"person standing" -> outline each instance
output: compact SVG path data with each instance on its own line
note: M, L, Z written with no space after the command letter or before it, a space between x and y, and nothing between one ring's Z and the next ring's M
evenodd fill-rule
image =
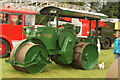
M117 56L115 56L116 59L120 57L120 31L116 31L116 35L115 33L116 37L116 38L114 42L114 49L113 53Z

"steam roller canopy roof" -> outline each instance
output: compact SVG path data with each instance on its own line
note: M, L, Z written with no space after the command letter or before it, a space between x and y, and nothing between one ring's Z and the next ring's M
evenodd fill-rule
M85 18L83 17L87 18L98 19L106 19L107 17L107 15L101 13L97 13L91 12L80 10L71 9L58 7L48 6L50 7L44 7L44 8L40 10L40 14L44 14L45 15L49 13L52 15L57 13L61 16L66 17L79 18Z

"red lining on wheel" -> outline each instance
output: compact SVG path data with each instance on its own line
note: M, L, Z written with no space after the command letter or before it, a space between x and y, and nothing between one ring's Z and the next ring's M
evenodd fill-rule
M6 50L6 46L5 45L0 43L0 49L1 47L0 54L0 55L4 54Z

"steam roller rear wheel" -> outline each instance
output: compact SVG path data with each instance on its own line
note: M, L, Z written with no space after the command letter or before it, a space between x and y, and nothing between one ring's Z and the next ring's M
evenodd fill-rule
M41 62L46 60L43 60L48 58L48 57L47 53L45 49L42 45L32 44L25 44L25 45L21 47L16 56L16 60L21 63L25 63L30 61L34 58L35 58L34 61L37 61L39 59L42 61L38 63L28 67L21 67L14 65L12 65L14 69L25 72L29 73L33 73L42 72L45 68L46 64L45 64ZM13 60L13 55L15 51L15 49L13 49L10 56L10 60Z
M86 43L81 43L81 42L77 44L76 45L74 49L74 58L72 64L75 68L78 68L86 70L91 70L95 68L98 60L98 54L97 47L95 45Z

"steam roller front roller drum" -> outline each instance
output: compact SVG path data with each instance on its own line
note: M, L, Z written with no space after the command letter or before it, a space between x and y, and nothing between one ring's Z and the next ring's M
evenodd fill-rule
M22 67L14 65L12 65L14 69L25 72L30 73L32 73L43 72L43 71L45 68L46 64L42 63L42 61L43 61L47 61L43 59L47 59L48 57L46 50L42 45L32 44L25 44L25 45L21 47L16 56L16 60L21 63L25 63L31 61L35 56L37 57L33 60L36 61L39 59L41 60L41 62L38 63L28 67ZM12 61L14 59L12 58L15 51L15 49L13 49L10 56L10 60Z
M76 45L74 49L74 58L72 64L75 68L78 68L86 70L92 70L96 67L98 59L98 54L97 47L95 45L87 43L83 43L81 42L77 44Z

